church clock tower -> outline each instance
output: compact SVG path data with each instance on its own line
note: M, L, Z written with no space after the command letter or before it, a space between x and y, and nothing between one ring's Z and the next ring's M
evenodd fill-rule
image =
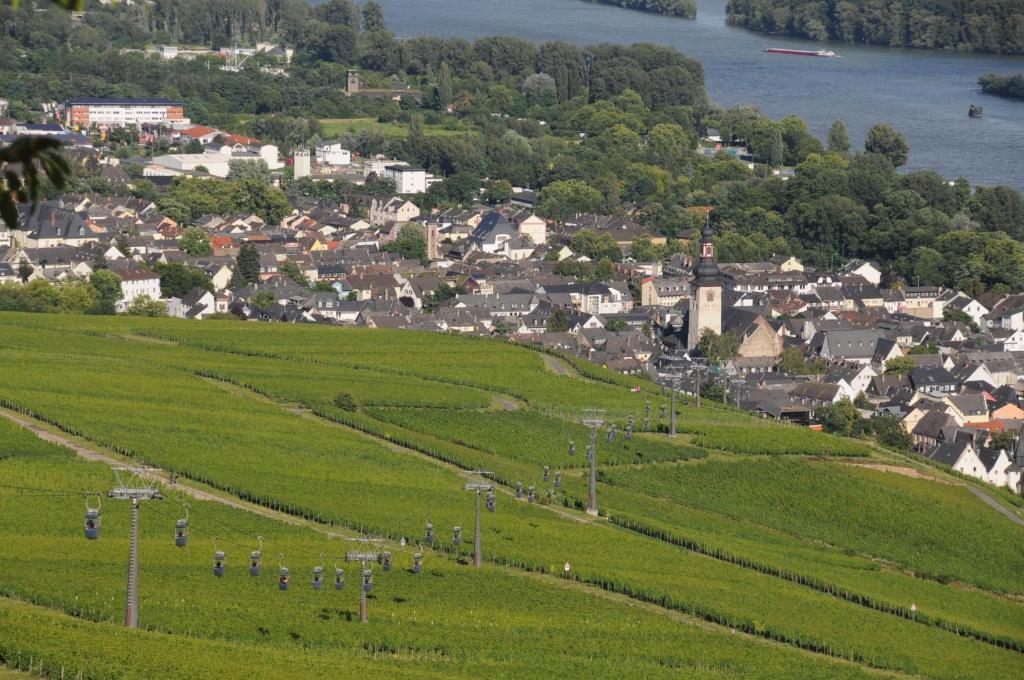
M709 222L704 229L700 245L700 257L694 271L695 277L691 284L691 294L689 306L689 329L687 346L690 350L698 346L701 335L707 328L720 335L722 331L722 282L715 255L712 231Z

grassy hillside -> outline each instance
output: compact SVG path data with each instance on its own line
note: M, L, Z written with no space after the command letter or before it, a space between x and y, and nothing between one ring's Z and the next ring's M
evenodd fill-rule
M173 547L171 527L182 510L174 501L144 507L141 619L148 632L130 633L108 626L122 614L127 514L115 501L104 502L104 537L92 543L81 537L83 492L112 483L103 464L82 462L0 419L0 529L5 547L0 566L0 663L28 649L61 666L76 660L87 673L110 655L111 675L196 675L250 649L253 675L294 672L344 660L371 676L521 674L539 670L613 678L627 666L643 677L842 677L901 672L941 678L1016 678L1024 658L1024 578L1019 551L1024 532L950 479L943 483L862 469L850 461L874 454L865 446L794 428L770 425L720 407L679 405L683 436L639 432L649 401L655 430L664 400L656 387L563 359L569 375L558 375L536 351L491 341L414 333L211 322L0 314L0 399L7 408L100 451L176 472L182 481L295 517L302 528L210 502L191 501L192 539L185 550ZM376 574L369 626L352 621L358 584L315 592L308 585L313 566L324 563L329 577L344 545L324 531L381 536L395 554L395 570ZM574 420L585 407L604 407L620 429L613 442L598 437L600 519L585 516L584 431ZM498 482L498 512L484 516L484 569L471 569L472 496L461 489L473 469L487 469ZM131 636L166 653L157 660L119 654L115 643L76 658L73 640L91 633L108 641ZM264 536L267 568L260 580L243 576L246 554ZM229 577L212 577L213 542L229 552ZM190 658L177 672L159 664L179 643ZM292 569L292 589L275 590L278 561ZM516 482L538 489L538 503L512 498ZM544 464L563 473L560 489L542 479ZM434 547L420 545L427 521L436 526ZM424 574L408 571L416 551L425 554ZM332 404L339 392L351 396L355 411ZM629 415L638 429L630 442L622 432ZM451 540L455 525L465 528L462 546ZM567 454L570 433L579 447L575 458ZM33 634L4 636L12 626Z

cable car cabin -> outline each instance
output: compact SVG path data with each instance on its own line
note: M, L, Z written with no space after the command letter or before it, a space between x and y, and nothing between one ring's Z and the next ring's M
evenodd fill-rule
M87 539L92 540L98 539L101 525L101 514L99 509L87 509L85 513L84 525L85 535Z
M493 491L488 491L486 501L486 506L488 511L492 512L496 512L496 499L495 495Z
M335 568L335 575L334 586L335 590L344 590L345 580L344 570L340 568Z
M554 483L554 487L556 488L560 488L561 482L561 472L556 470L555 474Z
M389 552L383 552L380 559L383 571L390 572L392 567L392 554Z
M453 544L456 545L461 545L462 540L461 535L462 527L457 526L452 530L454 531Z
M175 545L178 547L184 547L187 545L188 535L188 521L185 519L180 519L176 521L175 530Z
M323 567L318 566L313 568L313 578L312 585L314 590L321 590L323 583Z
M546 465L544 466L543 467L543 481L548 483L549 479L550 467Z
M249 572L251 576L256 577L261 575L261 550L251 551Z
M569 444L568 455L573 457L576 453L576 444L574 440L570 437Z
M414 560L413 573L417 574L421 573L422 569L422 554L418 553L414 555Z
M363 592L368 593L372 592L372 571L368 570L362 571L362 588Z
M534 502L536 498L535 495L535 486L531 485L528 489L528 502Z
M283 591L288 590L290 582L289 569L282 566L279 571L279 590Z
M434 540L434 526L429 523L426 526L426 534L425 541L428 545L432 545Z
M216 551L215 556L214 575L219 577L224 575L226 567L226 554L222 551Z
M522 497L522 483L518 482L517 481L515 488L515 498L517 499L521 499Z

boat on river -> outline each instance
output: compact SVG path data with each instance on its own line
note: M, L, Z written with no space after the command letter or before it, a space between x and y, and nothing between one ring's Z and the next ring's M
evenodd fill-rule
M830 50L802 50L783 48L765 48L764 52L771 54L778 54L800 56L824 57L831 58L840 58L835 52Z

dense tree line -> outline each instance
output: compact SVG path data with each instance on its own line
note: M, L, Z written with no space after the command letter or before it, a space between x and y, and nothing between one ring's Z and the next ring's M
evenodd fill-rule
M625 8L671 16L694 19L697 11L696 0L589 0L587 1L619 6Z
M1016 0L728 0L727 15L729 23L762 32L820 40L829 40L885 46L923 48L941 48L995 53L1024 54L1024 4Z
M984 93L1019 99L1024 99L1024 73L1008 76L1003 76L992 73L980 77L978 82Z

